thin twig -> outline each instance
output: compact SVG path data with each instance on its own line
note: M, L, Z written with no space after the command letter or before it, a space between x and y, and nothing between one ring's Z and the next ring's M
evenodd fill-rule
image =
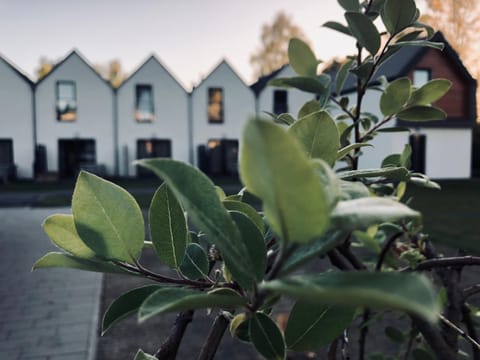
M382 249L377 262L376 267L375 266L376 271L380 271L386 256L390 248L393 244L399 237L403 235L403 231L395 234L385 243Z
M343 333L342 342L341 353L342 351L342 359L345 360L350 360L349 346L349 342L348 331L346 328Z
M413 269L419 271L424 270L428 270L433 268L444 267L456 267L469 266L480 265L480 257L474 256L464 256L460 257L449 257L433 259L426 260L421 262Z
M162 344L154 356L160 360L173 360L175 359L181 342L183 338L185 332L188 325L193 319L194 311L190 310L188 311L180 312L177 316L174 326L171 333L168 337Z
M205 340L197 360L212 360L217 352L220 342L229 323L227 317L222 314L219 314L214 321L206 340Z
M345 257L356 270L365 270L368 268L363 263L351 250L349 242L345 243L345 244L338 247L337 248L341 255Z
M478 344L479 340L478 335L470 313L470 310L466 304L464 303L462 306L462 321L465 325L467 329L469 336L475 340ZM472 348L473 358L475 360L480 360L480 350L472 344Z
M480 343L478 342L469 335L462 329L457 326L445 317L444 316L440 314L439 316L441 321L446 325L457 332L460 336L469 342L478 350L480 350Z
M327 354L328 360L337 360L337 351L339 339L337 338L331 343L330 344L328 351L328 356Z
M439 329L435 326L424 320L418 317L411 315L414 324L421 333L428 344L435 354L438 360L451 360L456 358L456 354L452 350L447 344L441 334Z
M340 256L338 250L334 249L333 249L327 253L327 255L332 265L336 266L338 269L346 271L351 271L355 269L344 259L344 258Z
M366 341L369 328L367 324L368 323L370 319L371 313L370 309L365 309L363 315L362 323L360 332L359 343L359 360L365 360Z
M463 295L466 300L469 297L477 294L480 293L480 284L475 284L464 289L463 291Z

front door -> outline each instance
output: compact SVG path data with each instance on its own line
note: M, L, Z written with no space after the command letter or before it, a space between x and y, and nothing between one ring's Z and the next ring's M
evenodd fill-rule
M91 139L59 139L59 175L64 178L75 177L83 166L93 165L96 164L96 157L95 140Z

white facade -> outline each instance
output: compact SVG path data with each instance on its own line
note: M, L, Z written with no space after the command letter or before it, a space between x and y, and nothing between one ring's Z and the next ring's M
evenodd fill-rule
M137 142L148 139L157 140L169 140L171 145L171 158L178 160L189 162L188 109L188 94L180 84L156 58L152 56L130 77L125 81L117 91L119 171L119 176L136 176L136 170L132 163L137 157ZM140 121L135 117L138 86L145 86L151 89L154 117L149 121Z
M257 97L256 102L256 106L257 116L264 117L263 111L274 113L274 94L276 90L285 90L287 93L287 112L291 114L296 118L299 110L303 106L305 102L315 99L314 95L291 88L287 89L270 86L266 86ZM274 77L272 79L298 76L288 64Z
M36 103L37 143L46 147L48 171L58 172L61 154L59 152L59 140L93 140L95 144L95 162L99 165L104 166L107 174L114 174L115 170L114 125L113 100L113 90L77 52L73 51L44 78L37 84L35 93ZM74 84L76 100L76 119L71 121L57 121L56 107L58 103L57 93L58 89L58 82L70 82Z
M255 109L254 94L251 90L224 59L192 92L192 130L194 157L194 164L198 165L198 147L201 145L207 145L209 140L220 140L224 139L233 140L239 140L241 136L243 128L247 121L255 115ZM221 89L222 95L223 121L217 123L209 122L208 107L209 109L209 89Z
M33 95L32 84L29 80L9 63L0 56L0 140L11 141L13 150L13 161L16 166L16 175L20 178L33 178L34 149L34 137L33 106L32 99Z

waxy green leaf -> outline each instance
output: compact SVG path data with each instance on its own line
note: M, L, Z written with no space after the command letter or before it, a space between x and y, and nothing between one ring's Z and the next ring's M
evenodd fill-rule
M298 301L294 306L290 313L285 333L285 340L288 348L297 351L304 351L315 350L334 341L353 320L356 308L347 308L335 306L320 306L316 303L302 301Z
M140 349L139 349L135 356L134 360L158 360L157 357L155 357L151 355L145 353Z
M149 215L150 236L155 250L162 262L172 268L178 268L183 260L188 239L188 231L183 210L172 192L164 182L155 193L150 204Z
M298 119L302 119L304 117L316 112L321 111L321 107L319 102L316 100L311 100L307 102L299 109L298 116L297 114Z
M326 27L344 34L349 36L353 36L352 35L349 28L346 26L338 22L334 21L328 21L321 26Z
M347 231L360 230L368 228L369 226L387 222L394 222L402 220L420 219L421 215L419 212L413 210L401 203L388 198L369 197L345 201L340 201L332 213L332 223L334 227Z
M328 272L312 275L298 275L263 283L261 288L292 297L299 300L313 302L327 305L376 308L398 310L408 312L433 322L437 320L440 309L431 283L424 275L409 273L392 273L360 271L356 272Z
M436 101L442 97L448 92L452 85L451 81L444 79L435 79L428 82L418 89L413 92L410 99L409 104L414 105L427 105L431 104Z
M72 201L72 210L76 229L80 237L90 249L94 251L97 256L110 260L117 260L134 263L139 257L144 244L145 234L143 216L140 208L132 195L122 188L95 175L82 171L79 176L76 183Z
M258 311L252 317L249 323L249 331L250 339L259 353L264 356L268 360L283 360L285 357L285 342L282 333L274 321L267 315Z
M357 40L359 44L363 47L367 49L370 54L375 55L378 51L380 47L380 35L376 27L372 21L369 17L361 13L355 12L350 12L348 11L344 14L352 34Z
M139 312L139 321L142 322L156 315L168 312L191 310L202 308L216 308L229 309L238 307L244 304L244 300L236 291L229 289L217 289L207 293L184 288L166 287L156 291L146 298L140 307Z
M262 120L249 121L246 127L242 139L240 161L240 176L249 191L263 200L265 216L275 233L280 234L282 239L297 242L307 242L314 239L322 234L328 226L329 210L327 199L313 165L308 159L303 149L292 136L279 126ZM296 191L284 191L294 187Z
M338 72L337 73L335 83L335 91L337 96L340 95L348 75L353 62L353 60L349 59L342 64Z
M343 8L347 11L349 11L358 12L360 8L359 0L338 0L338 2L342 8Z
M386 0L383 9L381 13L382 20L388 32L392 35L394 35L414 23L416 19L416 14L417 10L416 5L414 0Z
M115 324L138 310L145 299L161 287L157 285L149 285L131 290L114 300L107 309L104 315L102 323L102 336Z
M398 180L402 181L407 179L409 172L407 168L401 167L395 168L371 169L358 170L346 171L338 173L337 172L337 176L341 179L346 180L358 178L367 178L384 177L388 179Z
M256 225L259 230L261 234L264 234L265 228L264 222L262 218L254 208L250 205L246 203L239 201L227 200L223 200L223 204L227 210L232 211L238 211L246 215Z
M407 102L409 100L411 88L411 84L409 78L406 77L397 79L390 83L382 94L380 101L380 107L381 111L384 116L389 116L395 114L400 111Z
M268 85L273 86L287 88L295 88L303 91L320 95L328 92L328 82L320 77L315 78L309 77L294 77L290 78L277 78L270 81Z
M416 122L442 120L446 119L447 115L444 111L438 108L432 106L418 105L414 105L403 110L397 114L397 118L402 120Z
M73 255L80 258L91 259L96 257L94 252L85 244L79 236L75 228L73 216L64 214L56 214L48 217L43 224L44 231L55 245Z
M235 224L218 197L213 183L208 177L192 166L178 161L164 158L146 159L137 161L136 163L149 169L164 180L188 213L189 217L198 228L208 235L209 241L217 246L221 253L222 257L233 276L241 285L247 288L251 286L254 278L253 267L248 261L247 249L240 239L240 234Z
M346 156L352 151L363 147L373 147L373 145L372 144L364 143L355 143L346 146L342 148L337 151L337 160L341 160L342 159Z
M184 258L182 263L180 266L180 270L184 276L190 279L195 280L207 277L209 268L209 263L207 255L205 251L198 243L192 243L187 246Z
M307 43L297 38L292 38L289 42L288 49L288 53L289 63L292 68L298 75L303 76L312 77L316 76L318 61L315 55Z
M303 147L306 152L308 157L315 158L319 158L325 160L329 165L333 165L337 157L337 152L340 145L338 130L336 124L327 112L323 111L319 111L308 115L299 120L289 127L288 132L296 138Z

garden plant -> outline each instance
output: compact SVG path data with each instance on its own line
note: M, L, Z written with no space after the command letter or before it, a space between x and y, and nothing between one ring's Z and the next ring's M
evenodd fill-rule
M327 22L324 26L356 39L356 51L335 71L317 72L319 61L307 44L298 39L291 39L288 51L290 65L297 75L291 78L277 78L269 85L297 89L312 94L312 100L306 103L297 114L265 114L266 119L253 119L247 122L240 142L239 175L244 188L237 194L228 196L198 169L188 164L164 158L138 160L136 164L151 170L163 180L152 199L148 216L148 238L141 209L132 196L121 187L87 172L79 173L72 200L72 215L53 214L44 221L44 230L61 252L48 253L34 264L34 268L62 267L135 276L151 280L152 284L131 290L115 300L104 314L102 328L104 333L125 317L133 314L141 321L170 312L179 313L171 333L152 356L139 350L135 359L174 359L195 312L209 312L213 323L200 352L191 358L212 359L226 330L239 341L248 342L266 359L283 359L295 352L317 352L330 359L452 359L466 355L480 360L480 347L475 328L477 310L469 304L469 298L480 290L477 283L462 289L460 280L464 266L480 263L479 259L464 252L478 250L480 246L459 241L457 253L450 257L442 256L435 241L422 232L422 216L404 194L408 186L422 186L441 195L438 185L424 175L410 170L411 147L407 144L401 153L388 155L376 169L358 169L362 151L376 151L370 143L376 136L388 136L387 132L410 131L395 121L420 122L445 119L447 115L433 104L447 92L451 85L447 79L435 79L415 88L408 77L392 80L376 76L378 70L405 46L443 47L428 40L434 35L431 27L418 21L419 11L414 0L337 0L346 13L342 22ZM367 351L372 324L383 326L385 347L395 344L396 354L383 355L381 349ZM171 269L158 274L141 264L141 251L155 251L160 262ZM364 99L368 91L378 95L380 118L364 110ZM280 326L276 320L278 303L290 307L288 321ZM348 77L355 77L355 95L343 96L342 89ZM388 320L391 314L404 320L401 328Z

